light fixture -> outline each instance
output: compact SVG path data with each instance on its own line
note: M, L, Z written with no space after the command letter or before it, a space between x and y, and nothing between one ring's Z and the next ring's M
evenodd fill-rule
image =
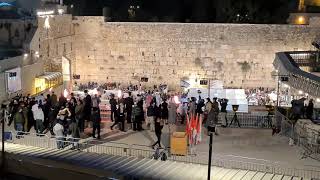
M316 101L319 102L320 102L320 98L317 98Z
M38 10L37 15L40 16L53 15L54 13L54 11L52 10L48 11L39 11Z
M28 57L28 53L26 53L25 52L24 57Z
M119 99L122 95L122 92L123 91L119 90L117 95Z
M298 92L300 95L304 93L302 92L304 91L300 90Z
M309 96L309 94L307 93L305 93L305 96Z
M65 98L67 98L69 93L68 92L67 88L66 90L65 88L63 93Z
M301 16L299 16L297 20L297 24L305 24L305 17Z
M58 9L58 12L61 16L64 12L64 9Z

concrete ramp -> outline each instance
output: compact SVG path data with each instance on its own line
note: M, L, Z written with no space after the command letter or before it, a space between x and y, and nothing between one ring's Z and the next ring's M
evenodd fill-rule
M5 147L7 162L10 172L26 174L39 178L46 179L66 179L66 176L78 177L76 179L106 179L110 178L119 179L129 179L133 178L142 179L158 179L179 180L183 179L198 180L207 180L207 166L196 164L189 164L180 162L168 161L157 161L152 159L107 155L77 151L67 150L57 150L7 143ZM211 180L272 180L295 179L300 179L302 178L260 172L235 169L230 169L218 167L212 167L212 171ZM20 170L28 167L34 167L25 172Z

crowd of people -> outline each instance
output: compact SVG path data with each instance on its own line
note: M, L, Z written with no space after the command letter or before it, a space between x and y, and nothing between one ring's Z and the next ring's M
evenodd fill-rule
M45 96L42 94L36 97L31 97L30 95L24 96L19 95L13 99L7 107L8 114L6 120L8 125L14 124L14 128L19 134L28 133L33 126L38 135L49 133L57 138L57 142L58 148L63 148L63 141L69 138L76 142L84 132L85 128L88 124L92 124L92 132L89 134L94 138L101 139L101 115L100 104L101 102L99 94L89 95L88 90L84 90L84 97L76 96L72 93L67 99L62 93L59 97L53 92ZM149 91L132 96L132 92L127 89L128 97L120 96L110 95L109 100L111 115L110 119L114 123L109 127L112 131L116 126L121 131L126 131L131 128L134 131L143 131L143 122L149 130L155 133L157 140L153 146L160 145L162 130L166 123L174 132L177 123L184 124L188 119L188 117L197 116L203 118L203 124L209 125L207 123L215 124L218 122L219 106L220 101L221 113L226 113L227 100L223 101L214 98L212 102L209 98L205 100L200 97L197 99L193 97L189 99L186 95L176 96L170 96L163 92L159 92L164 86L155 87L155 89L160 88L159 91ZM97 83L90 83L90 86L96 87ZM227 121L223 121L223 126L227 126Z

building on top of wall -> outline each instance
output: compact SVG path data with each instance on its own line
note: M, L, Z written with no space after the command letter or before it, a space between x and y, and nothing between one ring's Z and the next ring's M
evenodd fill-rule
M310 22L310 18L315 17L320 17L320 0L299 0L298 9L297 7L297 12L291 13L287 21L288 21L289 24L304 25L309 24Z

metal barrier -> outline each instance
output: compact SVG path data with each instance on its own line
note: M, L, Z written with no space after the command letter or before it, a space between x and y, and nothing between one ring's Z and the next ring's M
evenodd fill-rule
M85 141L84 139L68 138L60 139L53 137L49 137L45 135L33 134L22 134L22 132L13 132L13 138L11 142L28 146L33 146L50 149L57 149L61 148L66 149L77 149L81 151L102 154L122 156L131 156L139 158L153 158L155 151L148 146L133 144L128 144L113 142L105 142L94 140ZM248 170L266 172L276 174L281 174L293 176L297 176L307 178L320 178L320 172L319 167L309 167L306 169L290 167L290 165L261 159L251 158L239 156L213 154L212 161L212 165L227 168ZM164 150L167 151L168 160L189 163L208 165L208 153L198 153L194 155L181 156L170 154L170 150ZM284 135L288 134L290 136L291 133L284 133Z
M298 146L302 147L302 157L300 158L307 158L307 157L320 161L320 136L319 132L316 132L316 131L306 127L296 126L295 125L293 121L292 121L282 114L280 112L276 111L275 119L279 129L280 129L280 135L284 136L289 138L289 144L292 145L296 144Z
M240 127L249 128L272 128L272 124L274 117L274 115L257 115L246 113L236 113L237 119L239 121L240 125ZM233 122L234 123L230 124L235 115L232 111L232 113L228 112L226 118L227 116L228 126L231 127L238 127L238 126L237 122L233 121ZM222 119L223 117L220 113L219 115L219 123L222 123Z

